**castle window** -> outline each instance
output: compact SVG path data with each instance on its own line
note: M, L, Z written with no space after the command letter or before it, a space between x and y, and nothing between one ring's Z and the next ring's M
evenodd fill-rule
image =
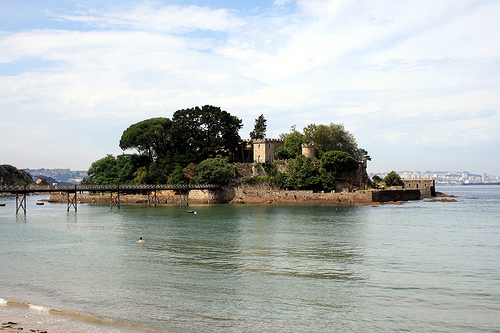
M261 163L261 157L259 154L258 159L258 163Z
M259 150L261 148L259 143L258 146Z

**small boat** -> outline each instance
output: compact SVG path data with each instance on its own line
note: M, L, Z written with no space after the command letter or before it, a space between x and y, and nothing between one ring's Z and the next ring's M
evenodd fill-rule
M36 205L44 205L44 202L36 202Z
M198 212L195 210L191 210L186 212L189 213L195 214Z

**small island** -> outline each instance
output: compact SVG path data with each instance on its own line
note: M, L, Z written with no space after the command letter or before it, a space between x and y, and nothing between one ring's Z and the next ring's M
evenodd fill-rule
M402 180L394 171L383 179L370 180L366 171L367 163L371 158L366 150L359 148L353 135L340 124L310 124L300 131L293 125L288 133L283 133L277 138L266 138L267 121L262 114L255 121L254 129L246 140L241 139L239 131L242 127L241 120L218 107L207 105L176 111L171 119L158 117L141 121L132 125L123 132L119 144L124 153L118 156L108 155L92 163L82 184L89 185L112 184L218 184L219 190L190 190L188 203L323 203L366 204L381 202L415 200L436 195L434 180ZM182 197L186 193L170 190L154 192L155 198L159 204L177 204L183 201ZM149 203L151 193L128 195L124 192L120 197L121 204L138 204ZM99 204L109 204L115 199L112 195L97 195L79 196L80 201ZM51 201L66 201L65 196L51 195Z
M277 138L266 138L266 120L262 114L255 121L254 130L249 133L249 139L242 140L239 134L242 124L241 120L218 107L206 106L175 111L172 119L159 117L141 121L124 130L118 145L125 152L119 156L108 155L92 163L81 185L91 186L119 184L116 195L102 191L92 191L78 196L78 202L101 204L150 204L173 205L195 203L310 203L365 204L414 200L436 196L434 180L403 180L394 170L383 179L377 176L370 179L366 171L367 163L371 158L366 150L359 148L353 135L340 124L310 124L300 131L293 125L288 133L283 133ZM33 180L29 174L10 165L4 165L0 167L1 185L33 185ZM69 202L68 193L53 194L58 188L52 188L50 202ZM130 185L142 185L162 183L161 190L150 191L145 185L139 190L132 190ZM197 189L194 185L208 184L216 187ZM165 189L165 184L179 185L179 189ZM51 186L43 183L44 179L38 179L37 185Z

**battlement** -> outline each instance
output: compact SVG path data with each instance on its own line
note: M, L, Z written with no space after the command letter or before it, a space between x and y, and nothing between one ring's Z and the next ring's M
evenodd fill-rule
M260 144L272 142L280 143L284 143L284 141L280 139L275 139L266 138L262 139L257 139L253 140L253 143L256 144Z

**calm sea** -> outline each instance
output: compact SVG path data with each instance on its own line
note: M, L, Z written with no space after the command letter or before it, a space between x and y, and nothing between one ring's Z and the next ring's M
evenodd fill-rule
M28 197L27 215L15 215L15 198L0 197L7 205L0 208L0 320L20 315L48 325L57 325L70 332L305 332L485 332L500 331L500 186L437 187L438 191L459 196L456 202L409 202L402 205L354 206L217 205L181 207L156 207L134 206L111 209L107 206L79 205L78 212L66 211L66 205L47 203L41 207L34 203L42 197ZM79 312L117 320L115 325L91 324L63 316L46 314L48 308ZM3 305L8 299L42 306L28 310ZM186 214L187 209L196 209L198 214ZM137 243L140 236L146 241Z

